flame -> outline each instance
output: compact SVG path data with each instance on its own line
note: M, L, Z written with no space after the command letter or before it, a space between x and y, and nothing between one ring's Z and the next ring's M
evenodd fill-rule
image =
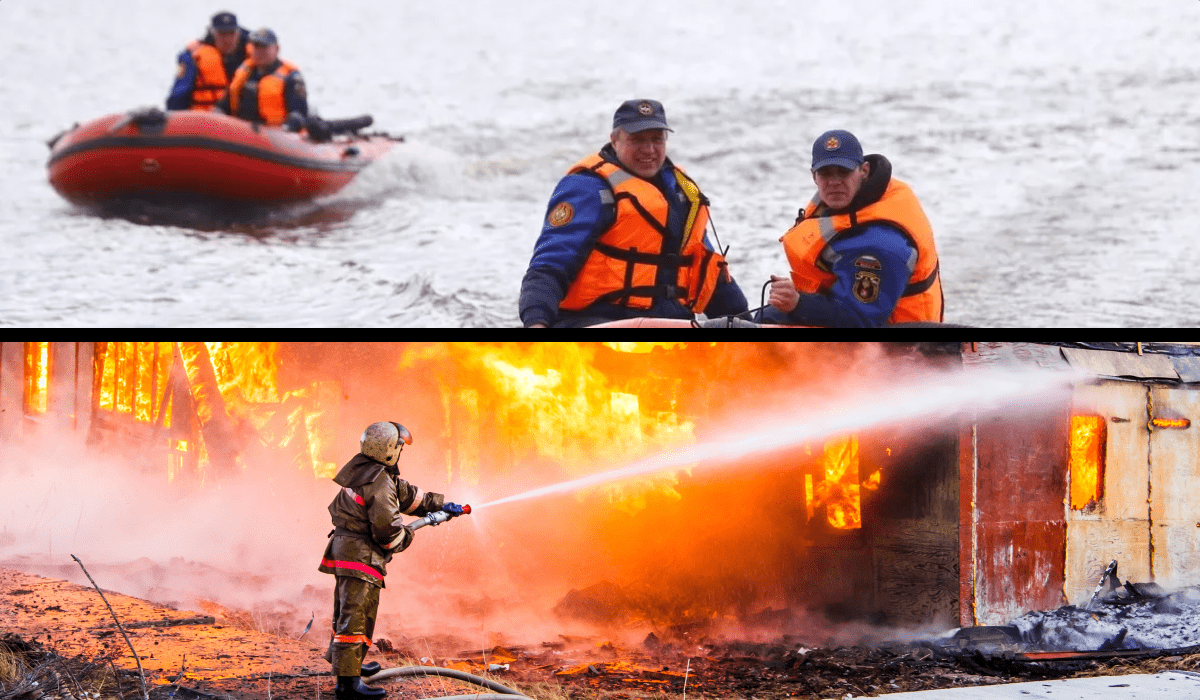
M825 502L829 524L839 529L853 529L861 527L861 513L859 475L859 444L857 436L851 436L831 439L825 443L822 461L824 465L825 479L822 500Z
M25 362L26 366L25 375L27 381L26 392L26 408L31 413L46 413L48 405L49 342L26 342L25 347Z
M408 348L401 362L401 370L431 364L440 392L448 440L447 477L473 485L479 482L486 445L503 445L508 468L523 462L558 465L570 475L589 473L599 466L628 461L665 449L694 442L693 424L661 401L648 399L641 391L647 379L632 370L603 373L594 368L594 359L602 346L621 353L646 353L680 344L647 343L577 344L556 343L482 344L457 343ZM632 512L643 508L648 492L662 492L677 498L674 475L660 475L602 487L613 503Z
M238 401L247 404L276 403L280 401L276 379L277 369L276 355L278 350L278 342L206 342L219 390L227 402Z
M169 342L110 342L97 344L97 355L104 357L97 380L98 394L98 408L107 411L132 414L136 420L143 422L154 422L162 419L167 428L170 424L169 410L165 415L160 415L168 381L174 344Z
M1165 428L1186 428L1190 426L1190 420L1185 418L1183 419L1174 419L1156 418L1151 421L1151 423L1154 427Z
M1071 421L1069 453L1069 471L1071 479L1071 509L1082 510L1093 506L1100 501L1103 494L1103 472L1105 456L1106 424L1103 417L1095 416L1072 416Z
M205 444L204 429L216 421L228 429L222 437L236 435L243 427L265 447L294 449L296 464L310 469L318 476L331 476L336 465L325 456L336 430L326 419L333 414L326 407L336 406L339 390L335 382L314 382L310 387L280 395L277 380L279 343L183 342L112 342L97 343L96 392L98 409L117 415L127 415L141 423L160 423L163 429L171 429L176 398L168 390L173 370L182 373L191 401L181 404L193 410L200 429L192 435L168 437L159 445L166 448L168 482L183 473L190 453L195 455L196 469L201 479L210 465L210 447ZM283 416L282 427L271 423L278 413ZM176 368L176 357L183 361Z

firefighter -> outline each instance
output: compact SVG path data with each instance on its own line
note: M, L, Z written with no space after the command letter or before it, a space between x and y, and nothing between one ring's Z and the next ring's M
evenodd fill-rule
M337 679L336 700L377 700L387 695L385 690L364 685L361 677L379 671L378 663L361 665L366 651L370 645L387 564L395 553L405 550L413 540L413 531L401 523L402 514L419 517L441 510L453 517L464 512L461 506L444 502L444 495L421 490L399 477L398 460L405 445L412 445L412 436L404 426L394 422L376 422L367 427L360 439L360 452L339 471L334 480L341 488L328 508L334 527L318 570L336 576L332 638L325 658L330 661Z

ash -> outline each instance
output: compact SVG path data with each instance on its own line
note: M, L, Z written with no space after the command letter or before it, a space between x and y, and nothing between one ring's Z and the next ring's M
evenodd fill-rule
M1148 650L1181 648L1200 644L1200 587L1194 587L1168 594L1154 584L1127 584L1088 607L1066 606L1053 611L1034 611L1011 621L1010 625L1019 631L1022 645L1031 650L1059 651L1078 650Z

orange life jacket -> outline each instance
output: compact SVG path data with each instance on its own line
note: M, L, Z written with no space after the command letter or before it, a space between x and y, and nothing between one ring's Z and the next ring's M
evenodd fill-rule
M702 312L711 298L721 274L729 281L726 261L720 253L708 249L704 244L704 236L709 220L707 201L695 183L678 166L673 171L691 205L678 255L662 251L668 223L669 203L660 190L651 183L608 161L597 154L584 159L570 170L569 174L592 172L604 178L612 192L616 210L615 222L598 239L560 304L561 310L580 310L596 302L620 305L636 309L649 309L658 297L674 298L693 312ZM657 283L658 268L669 265L677 268L675 284L665 289Z
M814 218L819 200L816 196L806 207L800 220L781 239L792 270L792 278L798 291L802 293L825 293L837 279L821 255L834 241L860 231L862 227L871 222L884 222L901 229L917 249L917 260L908 284L889 319L889 323L916 322L939 322L943 320L944 302L937 255L931 226L918 200L908 185L893 178L878 201L851 212Z
M197 73L193 87L191 109L196 110L208 110L222 98L229 85L229 78L226 73L222 53L214 46L194 39L187 47L192 56L197 68Z
M257 89L258 115L262 122L271 126L278 126L283 124L287 116L287 109L284 91L286 80L290 75L298 70L297 66L281 60L279 67L271 73L263 76L258 80ZM230 113L237 117L243 90L254 68L253 60L247 59L236 71L229 88Z

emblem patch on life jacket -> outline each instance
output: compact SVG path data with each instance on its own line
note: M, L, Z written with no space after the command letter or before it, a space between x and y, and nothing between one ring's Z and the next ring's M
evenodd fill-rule
M840 141L837 137L830 136L825 143L825 149L828 151L833 151L839 149L841 144Z
M862 303L867 304L874 303L879 297L881 282L879 275L873 272L863 271L856 271L852 291L855 299Z
M854 265L857 268L876 271L882 271L882 265L878 258L868 255L864 255L855 260Z
M547 224L552 227L560 227L569 223L573 220L574 212L573 206L567 202L562 202L553 209L549 214L547 218Z

